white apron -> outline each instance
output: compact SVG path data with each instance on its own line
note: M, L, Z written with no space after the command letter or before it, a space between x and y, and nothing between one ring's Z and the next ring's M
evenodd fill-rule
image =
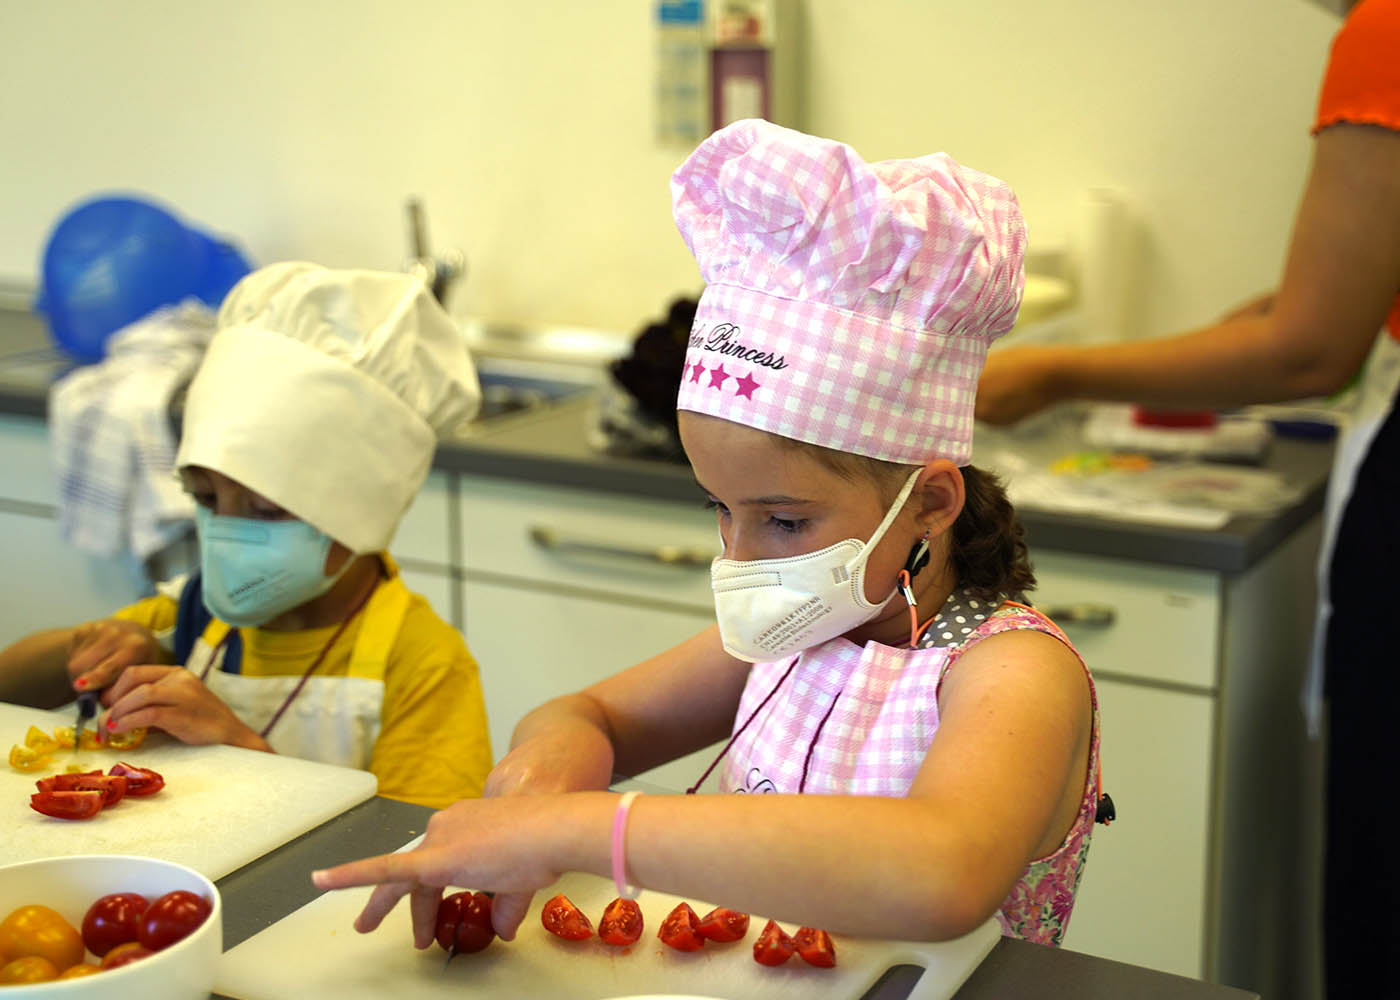
M1325 636L1331 613L1329 578L1336 535L1360 467L1368 453L1372 442L1390 412L1400 380L1400 343L1383 330L1367 361L1347 423L1339 438L1323 510L1323 531L1316 574L1318 599L1307 676L1302 694L1303 709L1310 738L1319 739L1321 730L1325 663Z
M347 675L310 677L266 738L276 753L366 770L380 729L386 665L409 603L408 589L389 580L379 585L363 609ZM197 677L206 672L204 683L250 728L261 733L301 680L301 675L250 677L222 671L223 643L231 627L214 618L197 641L186 665Z

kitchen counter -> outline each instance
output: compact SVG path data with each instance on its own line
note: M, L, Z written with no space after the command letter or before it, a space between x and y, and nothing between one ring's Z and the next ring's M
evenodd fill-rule
M310 871L375 854L394 851L424 831L431 809L377 796L218 881L224 904L224 948L230 949L314 899L318 893L309 880ZM1008 997L1037 997L1045 1000L1132 997L1138 1000L1246 1000L1259 994L1205 983L1090 956L1003 938L956 995L959 1000L1001 1000ZM917 977L914 967L898 966L860 1000L903 1000Z
M1201 530L1024 509L1019 512L1033 550L1042 548L1232 573L1249 569L1322 508L1333 445L1281 438L1274 441L1262 468L1276 472L1299 493L1299 501L1269 515L1235 516L1220 530ZM439 469L533 483L660 499L701 502L688 465L673 462L624 458L601 454L590 445L587 432L593 421L594 400L587 394L476 426L468 438L440 445L433 464ZM0 308L0 414L44 418L48 384L65 366L51 346L41 321L30 313Z

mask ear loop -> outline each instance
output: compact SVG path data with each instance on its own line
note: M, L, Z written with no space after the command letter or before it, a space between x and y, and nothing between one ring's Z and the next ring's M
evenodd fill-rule
M926 531L922 539L913 545L905 565L900 571L897 578L897 588L904 597L909 607L910 619L910 648L916 647L919 640L937 616L932 617L920 627L917 617L917 602L912 590L912 577L922 570L929 562L929 550L930 532Z

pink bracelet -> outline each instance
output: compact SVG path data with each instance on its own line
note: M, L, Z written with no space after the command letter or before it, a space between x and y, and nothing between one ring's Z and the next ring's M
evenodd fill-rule
M628 791L621 795L614 814L611 838L611 867L616 890L621 898L632 900L636 899L640 893L640 888L630 888L626 885L625 856L624 844L628 815L633 802L640 793L636 791Z

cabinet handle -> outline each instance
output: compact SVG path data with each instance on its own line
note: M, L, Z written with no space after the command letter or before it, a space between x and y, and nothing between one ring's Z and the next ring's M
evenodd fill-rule
M1093 602L1081 602L1072 604L1044 607L1040 609L1044 614L1057 624L1061 626L1073 625L1097 628L1105 628L1110 626L1116 621L1116 611L1112 606Z
M529 535L533 543L540 548L559 553L572 552L620 557L665 565L708 569L714 557L711 552L696 548L664 545L652 547L634 546L564 534L556 529L541 525L531 525Z

